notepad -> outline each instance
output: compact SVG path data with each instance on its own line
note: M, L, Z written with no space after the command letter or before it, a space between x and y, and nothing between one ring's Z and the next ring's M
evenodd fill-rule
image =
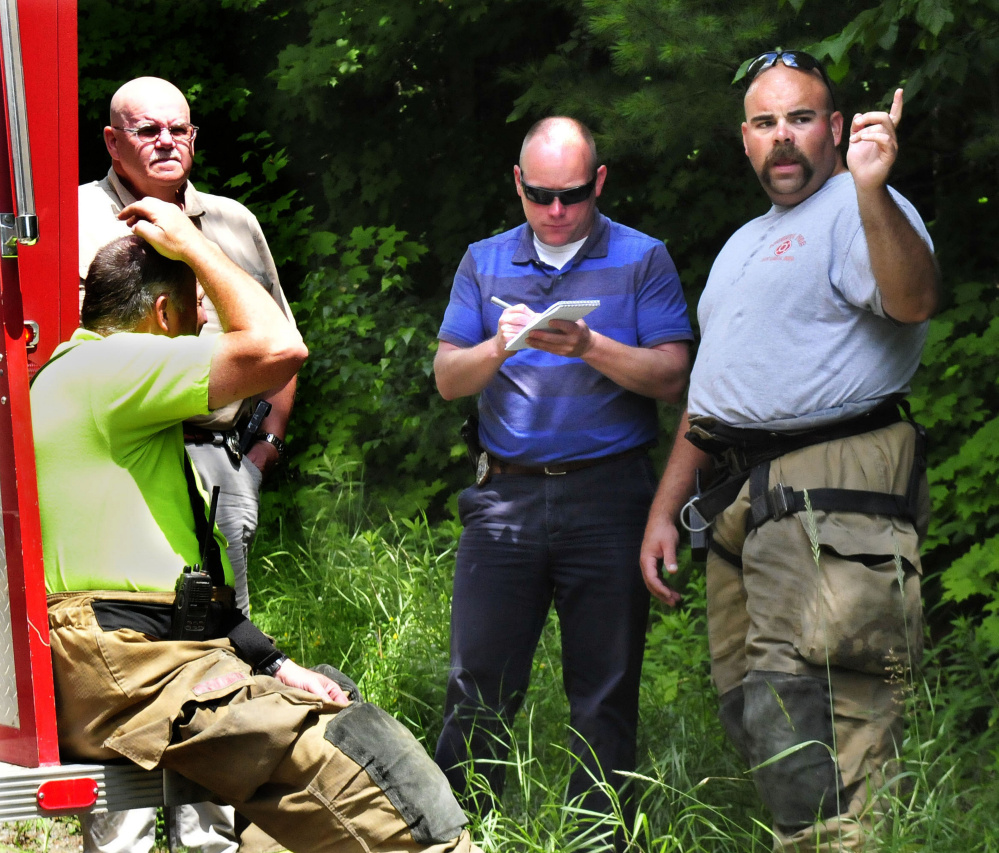
M574 322L601 305L599 300L563 300L552 305L545 311L535 316L504 348L508 351L517 351L528 347L527 336L532 330L549 328L550 320L556 319Z

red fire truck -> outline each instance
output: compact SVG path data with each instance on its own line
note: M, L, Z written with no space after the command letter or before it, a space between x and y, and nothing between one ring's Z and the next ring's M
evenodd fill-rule
M0 29L4 107L0 146L0 317L0 505L3 509L0 530L0 821L204 800L208 794L175 774L145 771L132 764L61 764L58 749L29 400L29 377L78 325L78 259L77 216L78 156L77 0L0 0Z

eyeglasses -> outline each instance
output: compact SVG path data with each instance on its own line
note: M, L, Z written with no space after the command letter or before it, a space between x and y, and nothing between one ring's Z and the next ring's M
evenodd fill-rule
M533 203L545 206L551 205L557 198L563 206L574 205L585 201L591 196L595 188L597 179L595 175L592 180L583 185L562 190L556 190L532 186L521 180L521 185L525 197Z
M751 60L748 65L745 74L746 82L750 83L762 72L772 67L779 61L785 66L806 72L817 69L831 96L833 111L837 109L831 81L821 63L811 55L802 51L793 50L787 51L777 50L763 53Z
M117 130L132 134L143 142L156 142L160 137L165 129L174 141L180 143L188 143L193 142L199 128L189 123L181 123L167 126L156 124L149 124L136 127L128 127L112 126Z

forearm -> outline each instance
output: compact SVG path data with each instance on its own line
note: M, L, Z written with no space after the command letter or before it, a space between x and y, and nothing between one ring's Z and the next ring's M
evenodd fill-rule
M297 383L297 375L283 386L263 394L261 399L271 404L271 411L261 423L260 432L275 435L282 440L286 438L288 424L293 407ZM257 441L251 445L247 455L260 470L266 473L280 461L280 455L277 448L273 444L263 441Z
M263 395L262 399L271 404L271 409L268 415L261 424L261 431L265 433L272 433L283 439L286 437L287 429L294 403L297 386L297 375L289 380L285 385Z
M583 361L622 387L647 397L672 403L680 401L686 387L689 373L689 347L685 342L669 343L650 348L629 346L590 330L591 344L581 357Z
M883 307L887 315L902 323L918 323L929 319L936 311L939 300L940 276L934 255L894 200L885 186L868 190L858 187L857 196L875 280L881 293Z
M666 468L649 512L640 555L640 564L645 584L654 597L673 607L680 601L680 594L669 587L666 581L678 568L677 553L679 545L678 519L682 508L694 491L697 470L710 471L711 465L710 457L695 447L684 437L688 429L688 416L684 411ZM665 570L665 579L660 569Z
M509 354L505 353L498 338L494 337L472 347L463 348L441 341L434 362L435 379L439 393L446 401L476 394L483 390L493 378Z
M251 276L230 260L214 242L205 239L186 250L184 260L191 266L218 314L223 332L235 332L264 330L270 335L293 341L302 341L293 323L289 322L272 296Z
M655 520L675 524L683 507L694 493L696 481L696 473L699 469L706 475L710 473L713 467L713 461L709 455L692 444L684 437L689 428L688 414L685 410L678 426L673 446L649 514L650 525Z

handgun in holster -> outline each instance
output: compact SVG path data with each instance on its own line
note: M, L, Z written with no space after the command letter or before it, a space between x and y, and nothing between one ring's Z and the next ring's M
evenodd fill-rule
M468 455L475 473L476 484L481 486L488 482L490 477L490 468L488 454L482 447L479 440L479 421L478 416L473 414L466 419L461 428L460 435L465 444Z
M247 425L241 435L239 443L239 448L241 455L246 455L253 443L255 439L263 421L271 411L272 406L269 402L261 400L257 404Z

